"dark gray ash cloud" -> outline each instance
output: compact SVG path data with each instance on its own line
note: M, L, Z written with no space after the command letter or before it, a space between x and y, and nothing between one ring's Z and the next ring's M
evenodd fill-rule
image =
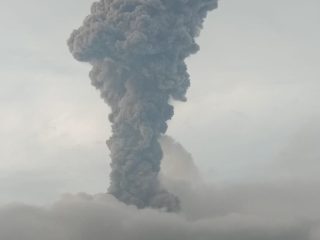
M167 129L167 122L174 114L173 108L168 102L171 98L182 101L186 100L185 94L190 84L185 58L199 51L199 47L194 40L199 34L208 11L212 10L217 7L217 0L102 0L92 4L91 13L84 21L82 26L73 32L68 42L71 53L79 61L89 62L93 66L90 76L93 85L100 90L102 97L111 108L112 112L109 117L112 127L112 137L107 141L111 154L112 163L111 182L109 192L124 203L136 205L140 208L148 207L161 208L171 211L179 210L179 199L165 190L159 183L158 176L160 169L160 163L163 155L158 139Z

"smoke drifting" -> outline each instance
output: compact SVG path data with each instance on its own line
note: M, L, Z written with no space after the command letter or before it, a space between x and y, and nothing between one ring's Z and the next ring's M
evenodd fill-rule
M197 189L177 184L176 189L180 191L175 193L182 198L182 210L180 214L166 213L150 209L139 210L133 206L129 206L119 202L110 195L102 194L93 196L85 194L67 195L50 207L46 208L22 205L12 205L0 207L0 240L101 240L151 240L193 240L197 239L208 240L320 240L320 226L318 204L320 197L320 193L315 194L314 190L317 186L296 186L290 189L290 185L254 186L250 187L240 186L219 190L209 186L197 186ZM291 201L293 197L299 195L304 196ZM267 196L272 196L277 201L271 201Z
M165 135L160 138L161 147L164 153L163 159L161 163L161 173L160 171L161 180L165 181L169 179L176 181L185 181L189 182L198 183L203 181L200 173L193 160L192 156L181 144L177 142L171 137L167 135Z
M167 213L154 209L141 209L121 203L112 196L108 194L89 195L84 193L75 195L69 194L64 196L50 207L38 207L19 204L12 204L5 206L0 206L0 240L104 240L108 239L113 240L193 240L197 239L208 240L320 240L320 213L319 208L320 194L318 183L298 183L278 181L274 183L250 185L222 186L213 186L186 176L196 176L198 172L189 154L179 145L166 136L161 141L164 151L163 163L166 167L161 168L162 183L181 199L181 211L177 213ZM181 165L180 169L174 168Z
M185 95L190 83L186 65L184 61L188 56L197 52L199 48L195 41L200 31L207 12L217 7L217 0L101 0L92 4L91 13L84 21L82 26L73 32L68 42L71 53L79 61L89 62L93 66L90 76L93 85L100 90L102 97L111 108L109 119L112 124L113 135L107 142L111 155L112 162L111 183L109 192L122 202L135 205L139 208L149 207L162 208L171 211L179 211L179 200L160 186L158 178L162 156L162 151L158 140L160 136L166 132L167 128L166 122L173 117L173 108L168 102L171 98L182 101L186 100Z

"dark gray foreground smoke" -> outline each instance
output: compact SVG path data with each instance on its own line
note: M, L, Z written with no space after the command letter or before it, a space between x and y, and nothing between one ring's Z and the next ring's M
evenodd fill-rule
M170 98L182 101L186 100L185 95L190 83L186 65L184 61L186 57L198 51L199 47L195 42L208 11L217 7L217 0L101 0L92 4L91 13L84 21L83 26L73 32L68 42L71 53L79 61L89 62L93 67L90 76L93 85L101 91L101 96L110 105L112 112L109 117L112 124L113 135L107 142L110 149L112 162L111 183L109 192L121 201L142 208L149 206L174 211L179 209L179 200L160 186L158 178L162 153L158 138L168 130L166 122L173 117L173 108L168 102Z

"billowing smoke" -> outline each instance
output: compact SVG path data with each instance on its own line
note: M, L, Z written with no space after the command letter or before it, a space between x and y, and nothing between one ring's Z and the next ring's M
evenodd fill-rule
M162 156L162 151L158 141L160 136L166 132L167 128L166 122L173 117L173 107L167 102L171 99L186 101L185 95L190 83L185 60L189 56L200 50L194 39L198 36L207 12L217 7L217 0L101 0L92 4L91 13L84 21L82 26L73 32L68 42L71 53L79 61L89 62L93 66L90 76L93 85L100 90L102 97L111 108L109 119L112 124L112 136L107 142L111 155L112 162L111 183L109 192L122 202L135 205L140 208L148 207L161 208L171 211L179 210L179 200L160 186L158 178Z

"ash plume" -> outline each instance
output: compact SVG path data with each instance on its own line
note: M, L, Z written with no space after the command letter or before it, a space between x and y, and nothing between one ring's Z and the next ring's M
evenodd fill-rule
M158 140L167 130L167 122L174 114L173 107L168 102L171 98L180 101L186 101L185 95L190 83L187 67L184 61L188 56L197 52L199 48L194 39L198 36L207 13L217 7L217 0L101 0L93 3L90 15L86 17L81 27L73 32L68 42L71 53L77 61L89 62L92 66L90 77L93 85L100 90L102 97L111 108L109 119L112 124L112 136L107 142L111 155L112 162L111 183L109 192L119 200L127 204L135 205L139 208L149 207L160 208L170 211L179 211L179 202L178 198L161 187L158 178L162 156L162 150Z

